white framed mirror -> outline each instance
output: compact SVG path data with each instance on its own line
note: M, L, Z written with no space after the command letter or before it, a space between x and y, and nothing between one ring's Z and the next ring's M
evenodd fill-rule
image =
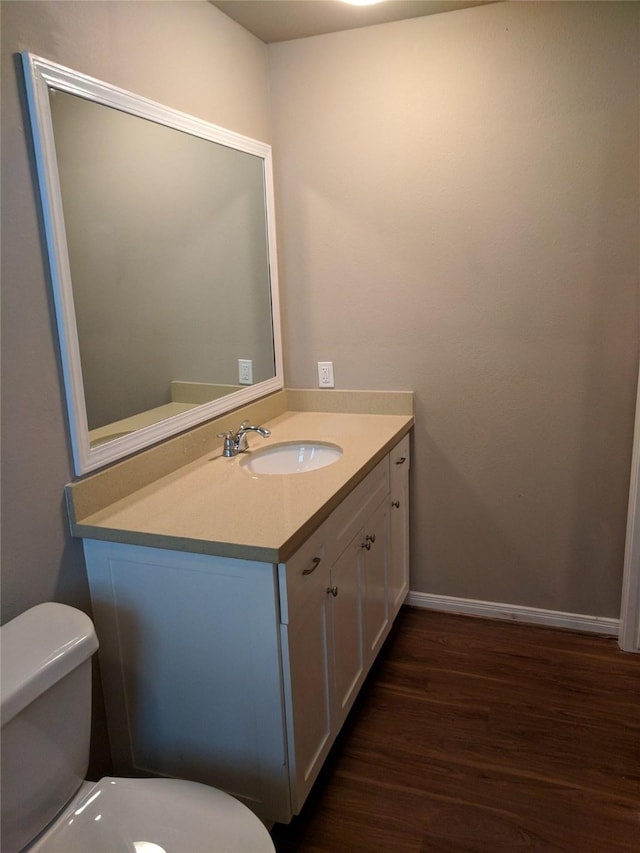
M283 387L271 146L219 127L26 52L22 55L55 309L75 471L79 476Z

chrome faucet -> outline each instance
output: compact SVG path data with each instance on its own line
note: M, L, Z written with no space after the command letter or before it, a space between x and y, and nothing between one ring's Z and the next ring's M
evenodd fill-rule
M231 431L219 433L218 437L223 438L223 457L233 457L248 449L246 433L250 431L256 432L264 438L268 438L271 434L270 430L263 427L253 425L249 425L249 420L244 420L235 434Z

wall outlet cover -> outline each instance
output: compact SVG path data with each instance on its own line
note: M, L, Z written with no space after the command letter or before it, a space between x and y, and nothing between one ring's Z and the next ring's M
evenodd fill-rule
M249 385L253 384L253 361L250 359L238 359L238 384Z
M332 388L334 387L334 379L333 362L318 362L318 381L319 387Z

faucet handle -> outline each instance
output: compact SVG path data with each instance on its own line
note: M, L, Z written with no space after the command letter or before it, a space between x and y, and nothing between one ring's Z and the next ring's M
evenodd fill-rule
M249 419L244 419L238 428L237 432L235 433L237 434L242 430L249 425Z
M217 433L217 437L224 439L223 444L223 457L230 457L234 455L233 450L234 442L233 435L232 431Z

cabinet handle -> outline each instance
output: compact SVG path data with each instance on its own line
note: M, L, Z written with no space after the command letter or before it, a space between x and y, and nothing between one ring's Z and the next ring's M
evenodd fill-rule
M321 557L314 557L312 563L314 564L309 568L307 568L302 571L302 575L305 576L309 575L313 573L320 563L322 559Z
M369 535L368 534L365 536L365 540L371 542L369 543L374 544L376 539L376 538L375 534Z
M395 459L395 463L396 465L400 465L402 464L406 461L406 457L403 456L396 460Z
M361 548L363 548L367 550L371 550L371 543L370 541L366 541L361 543Z
M392 507L399 508L400 506L400 502L399 500L395 500L393 501L392 502Z
M337 597L338 593L338 587L336 586L331 586L327 588L327 593L332 595L333 597Z

